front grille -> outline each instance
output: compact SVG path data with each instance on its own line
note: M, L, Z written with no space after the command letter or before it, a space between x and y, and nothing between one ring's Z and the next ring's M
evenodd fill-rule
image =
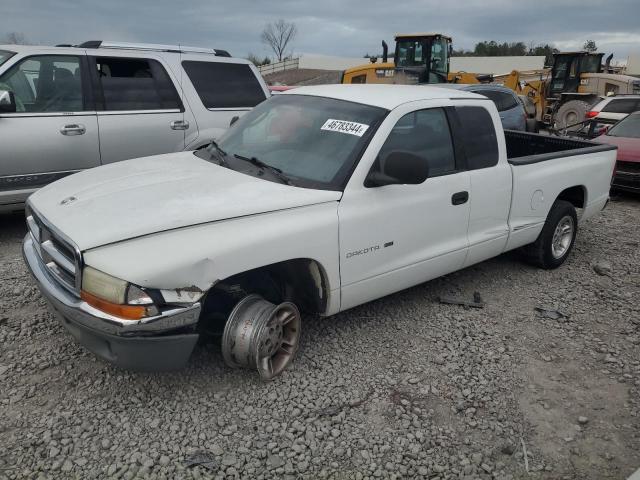
M43 219L34 213L31 209L27 207L27 224L34 243L35 249L51 275L62 287L78 297L80 289L81 261L79 250L75 247Z

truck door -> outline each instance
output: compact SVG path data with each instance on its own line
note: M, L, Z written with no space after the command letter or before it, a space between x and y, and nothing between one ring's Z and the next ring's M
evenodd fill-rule
M498 138L495 128L500 126L500 119L496 113L492 115L489 110L476 102L456 106L455 111L454 133L455 143L461 146L464 151L465 162L470 178L470 205L468 235L469 245L469 252L464 265L467 266L498 255L504 251L509 233L508 219L511 200L512 180L511 168L506 160L506 155L504 137Z
M415 106L403 106L391 112L379 130L368 151L371 158L360 161L366 171L355 171L339 205L340 237L340 265L342 292L341 308L345 309L428 280L458 269L462 266L467 252L467 233L469 210L469 173L462 169L451 135L447 110L443 107L415 110ZM408 152L421 158L427 163L429 171L428 178L419 184L397 184L374 187L366 187L362 179L372 170L383 168L393 152Z
M90 57L97 92L98 122L100 130L100 140L101 160L103 164L139 157L179 151L183 150L185 145L185 131L196 128L195 123L185 120L183 104L178 93L165 68L158 59L127 56L115 52L107 55L98 55Z
M0 195L3 199L1 203L20 203L36 188L76 171L99 165L99 150L98 129L95 109L92 100L85 55L75 54L63 55L31 55L18 60L0 75L0 89L13 91L16 101L16 113L0 113Z

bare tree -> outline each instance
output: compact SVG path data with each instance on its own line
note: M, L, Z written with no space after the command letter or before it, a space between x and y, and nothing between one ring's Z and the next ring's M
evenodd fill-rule
M0 43L8 44L23 45L27 45L30 43L24 34L20 32L10 32L0 38Z
M584 42L583 49L587 51L592 53L597 51L597 49L598 49L594 40L588 40Z
M294 22L287 22L282 19L280 19L273 23L268 23L265 27L261 35L261 41L270 47L274 52L279 62L282 61L285 56L285 52L289 44L297 36L297 28Z

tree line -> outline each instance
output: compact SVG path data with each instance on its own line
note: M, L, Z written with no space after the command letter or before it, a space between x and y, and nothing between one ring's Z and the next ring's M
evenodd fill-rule
M553 54L561 51L549 44L533 44L533 42L528 45L523 42L498 42L492 40L477 42L473 50L453 50L453 56L465 57L466 56L545 56L545 64L548 65L552 63ZM597 52L597 46L593 40L588 40L583 44L583 49L590 52Z

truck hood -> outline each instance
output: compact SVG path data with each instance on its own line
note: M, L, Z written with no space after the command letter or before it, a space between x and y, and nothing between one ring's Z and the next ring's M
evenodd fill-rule
M199 158L191 152L181 152L119 162L91 169L66 177L39 190L30 197L29 202L36 211L84 250L148 234L210 222L339 200L342 192L300 188L272 182L234 171Z

